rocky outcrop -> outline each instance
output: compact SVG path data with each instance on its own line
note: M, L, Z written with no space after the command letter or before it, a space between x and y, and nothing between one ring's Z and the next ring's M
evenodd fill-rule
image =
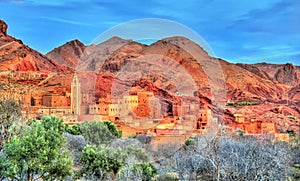
M0 36L3 35L1 36L6 36L7 34L7 29L8 27L6 23L2 20L0 20Z
M299 72L298 72L296 67L292 64L291 63L287 63L276 72L274 76L274 80L278 81L278 82L290 85L298 85L299 83Z

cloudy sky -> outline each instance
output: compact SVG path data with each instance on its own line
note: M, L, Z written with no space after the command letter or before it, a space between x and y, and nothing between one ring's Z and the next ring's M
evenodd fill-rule
M41 52L46 53L56 47L74 39L78 39L86 44L90 44L100 34L120 24L125 22L143 18L160 18L177 22L188 27L198 33L209 45L214 52L216 56L232 62L254 63L259 62L282 63L291 62L300 66L300 1L296 0L255 0L251 1L247 0L190 0L186 1L166 0L150 0L146 1L134 0L126 1L118 0L0 0L0 18L6 21L9 26L8 33L13 36L21 39L24 43Z

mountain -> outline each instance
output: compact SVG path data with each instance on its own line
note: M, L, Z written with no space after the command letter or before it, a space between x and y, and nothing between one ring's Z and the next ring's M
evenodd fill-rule
M298 85L300 82L300 73L297 69L293 64L287 63L282 67L278 69L274 76L274 80L278 81L278 82L287 84L292 85Z
M263 62L265 63L260 63L251 65L263 71L269 76L270 80L276 81L282 83L295 86L296 84L297 86L300 82L300 68L290 63L282 64L271 64L267 63Z
M50 59L38 52L23 44L22 41L15 38L11 36L7 35L7 31L8 25L2 20L0 20L0 70L4 70L27 71L49 71L54 72L71 71L67 68Z
M85 50L86 46L83 43L76 39L68 42L61 46L47 53L46 56L50 59L54 60L60 64L73 69L76 69L77 67L78 62L79 62L82 55Z
M239 66L242 67L242 68L247 70L253 73L262 78L271 80L271 79L268 74L264 71L262 70L258 67L254 65L248 64L243 64L239 63L235 65Z
M148 46L129 40L125 40L118 37L112 37L112 38L100 44L96 45L84 46L76 40L69 42L62 46L53 50L46 55L67 66L69 60L73 60L73 65L77 63L78 70L85 71L93 71L119 78L122 72L125 75L126 71L141 70L150 70L153 65L160 67L160 71L152 68L152 71L157 71L156 75L152 75L148 77L158 87L163 90L176 92L175 85L164 79L168 78L158 74L158 71L164 72L172 67L180 65L183 69L183 74L173 78L175 82L185 83L180 77L186 74L191 76L194 82L196 82L200 96L211 98L211 87L208 75L214 74L219 70L209 73L207 67L214 67L213 62L219 62L219 67L224 74L222 75L226 82L220 84L226 84L227 90L226 98L238 101L246 101L265 102L263 101L277 102L282 100L284 92L289 92L285 79L289 79L288 75L293 74L296 82L297 77L293 67L291 69L277 66L268 70L264 64L253 65L241 64L234 65L223 60L211 57L198 45L186 38L182 37L171 37L160 40ZM198 54L197 59L190 54L189 50L193 50L194 48ZM176 72L169 71L171 75L175 75ZM141 60L144 57L148 57L142 63ZM169 59L168 61L164 61L164 57ZM136 63L137 59L140 63ZM172 64L176 61L176 65Z

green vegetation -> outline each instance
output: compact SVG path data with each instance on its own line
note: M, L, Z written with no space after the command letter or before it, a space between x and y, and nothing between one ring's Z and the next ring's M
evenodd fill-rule
M111 123L101 122L87 122L87 121L79 125L79 129L81 134L85 139L88 144L98 146L102 144L106 144L113 140L113 139L120 138L121 136L121 131L117 130L115 126Z
M243 136L244 134L242 130L241 129L237 129L236 132L237 132L239 136Z
M231 102L227 103L227 106L239 107L240 106L253 106L258 104L255 102L242 101L240 102Z
M12 100L10 99L6 100L0 101L0 147L0 152L3 148L4 143L14 135L18 135L19 134L21 130L20 125L22 124L21 112L20 106Z
M139 163L131 165L128 167L123 167L118 174L118 178L122 180L135 180L137 175L140 175L141 180L149 181L153 180L152 179L156 174L156 170L152 164L148 162L144 162L146 163Z
M71 126L67 124L65 126L65 130L66 132L71 134L74 135L81 135L80 126L80 124L75 124Z
M87 145L83 151L82 153L81 160L84 166L80 172L83 174L92 175L97 178L103 179L104 175L105 174L111 172L115 174L117 173L120 168L124 165L124 157L127 157L126 156L122 151L121 149L114 149L107 147L101 146L103 147L99 147Z
M128 136L126 137L128 138L136 138L137 137L136 134L132 134Z
M194 143L196 142L192 139L187 139L185 142L185 146L188 146L196 144Z
M52 117L44 117L41 122L34 122L19 136L14 136L4 145L4 154L1 155L0 172L2 176L12 179L21 180L36 180L40 179L45 180L52 180L55 178L60 180L72 174L72 162L68 150L64 147L65 139L62 135L64 128L62 121Z
M294 116L288 116L288 118L292 120L296 120L296 117Z

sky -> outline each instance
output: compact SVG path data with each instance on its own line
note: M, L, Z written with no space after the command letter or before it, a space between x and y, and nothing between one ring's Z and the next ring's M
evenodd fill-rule
M138 19L147 18L159 18L176 22L181 24L191 29L204 39L213 51L215 56L234 63L256 63L260 62L279 63L285 63L290 62L300 66L300 1L296 0L235 0L189 0L185 1L169 0L149 0L147 1L135 0L124 1L120 0L0 0L0 19L2 19L9 25L8 34L20 39L26 44L42 53L46 53L70 40L77 39L87 45L91 44L99 35L120 24Z

